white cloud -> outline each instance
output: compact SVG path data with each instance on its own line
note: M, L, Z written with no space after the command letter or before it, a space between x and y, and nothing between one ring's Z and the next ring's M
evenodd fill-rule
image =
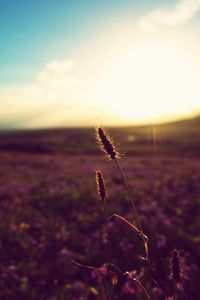
M43 70L38 74L37 79L40 84L48 85L69 86L73 86L78 84L79 83L79 79L77 75L75 73L75 61L72 59L65 59L67 60L58 61L56 60L48 62Z
M82 100L79 89L71 89L61 86L47 86L36 84L21 86L9 86L0 88L0 127L19 127L64 126L71 125L73 120L73 126L79 125L83 122L86 109L90 112L90 108L87 107Z
M36 82L31 84L20 84L12 86L8 86L0 87L0 127L12 125L25 126L33 126L37 127L42 126L65 124L65 121L72 117L76 118L77 111L80 115L83 110L83 106L81 98L81 85L75 67L75 61L71 59L67 59L62 61L56 61L58 60L48 62L45 67L36 77ZM77 107L81 107L81 110L78 110Z
M90 125L94 126L98 120L107 120L111 123L115 121L112 117L101 105L96 103L92 100L90 101L83 85L79 79L80 71L80 65L79 68L79 73L76 69L74 60L70 59L67 59L62 61L49 61L46 65L36 77L35 83L29 84L20 84L12 86L0 86L0 128L23 128L21 127L32 128L55 126L75 126Z
M50 71L67 72L67 73L72 71L75 67L75 65L76 65L74 60L72 59L65 59L67 60L59 61L55 61L57 60L51 61L46 65L46 69Z
M151 11L145 15L140 18L138 22L139 27L147 31L154 31L160 26L172 26L181 25L186 23L192 19L200 10L200 0L181 0L177 2L176 3L176 4L170 6L166 6L162 8L158 8Z

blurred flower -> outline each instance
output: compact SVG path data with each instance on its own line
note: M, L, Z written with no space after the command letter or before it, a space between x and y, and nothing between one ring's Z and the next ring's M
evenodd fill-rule
M166 237L163 235L157 235L157 248L159 248L160 249L165 247L166 245Z
M70 259L72 257L73 253L69 250L66 248L62 248L59 253L60 255L61 256L65 258Z
M17 266L13 265L11 265L6 269L5 269L2 275L4 276L2 277L5 277L13 279L17 281L20 281L21 279L17 271Z
M128 242L120 241L119 246L119 247L122 251L123 252L125 253L133 249L134 249L134 245Z
M75 280L74 286L75 290L81 292L84 290L84 286L83 282L82 282L78 280L76 282Z
M122 291L124 294L131 295L135 295L137 291L137 288L133 286L133 283L129 281L128 281L123 285L122 290Z
M28 223L22 222L21 224L20 222L19 228L22 230L26 230L30 228L30 225Z

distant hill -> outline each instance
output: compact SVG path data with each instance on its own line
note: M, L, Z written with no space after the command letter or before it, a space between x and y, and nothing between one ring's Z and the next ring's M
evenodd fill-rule
M190 155L198 155L200 152L200 116L195 118L157 125L118 127L109 128L109 131L114 140L119 147L121 151L130 154L166 154L175 155L179 154ZM94 128L61 128L59 129L23 130L14 130L0 131L0 150L7 151L19 151L37 153L63 153L74 154L91 153L93 154L100 153L96 145L94 134Z

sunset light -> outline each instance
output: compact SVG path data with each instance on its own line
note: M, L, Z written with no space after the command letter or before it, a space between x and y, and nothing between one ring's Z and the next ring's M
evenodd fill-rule
M199 270L200 254L199 211L200 199L200 0L0 0L0 237L0 300L200 300Z
M152 123L158 123L198 115L200 111L200 41L195 37L200 34L198 25L199 21L198 11L200 7L198 0L179 0L171 4L159 5L151 1L151 5L135 3L121 5L103 3L99 12L96 6L88 6L82 2L79 6L63 0L55 7L42 5L41 14L47 23L44 27L35 22L34 13L31 9L27 11L30 21L24 32L22 43L15 43L13 33L6 29L7 19L1 18L2 25L5 29L5 35L2 48L0 96L0 127L28 127L93 126L99 123L106 125L130 125ZM16 9L13 24L20 35L21 23L27 25L27 18L20 19ZM81 11L81 7L88 10L87 19ZM26 2L21 0L22 11ZM9 7L5 5L5 10L10 14ZM60 27L58 20L64 20ZM52 14L54 8L58 14ZM72 14L67 15L70 9Z
M159 44L147 44L141 46L139 45L123 57L119 57L118 61L114 65L109 74L107 74L97 93L97 99L102 101L105 106L117 117L122 119L126 123L136 122L143 123L150 121L161 121L166 118L172 118L195 113L199 106L200 93L199 88L199 80L194 62L188 61L181 56L181 51Z

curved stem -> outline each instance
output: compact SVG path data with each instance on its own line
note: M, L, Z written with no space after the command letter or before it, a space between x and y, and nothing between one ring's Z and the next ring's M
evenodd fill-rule
M109 233L107 229L107 222L108 210L107 206L106 199L104 199L103 204L104 223L104 231L105 239L107 240L108 250L107 249L108 253L108 259L107 257L108 261L108 264L111 264L112 262L111 256L112 258L111 252L112 248L111 250L111 241L109 237ZM112 299L113 291L113 286L111 286L111 287L108 291L108 300L111 300Z
M144 235L140 220L139 215L138 215L134 199L132 194L128 183L125 175L117 159L115 157L115 162L120 172L125 184L129 199L130 199L132 205L133 211L133 216L134 216L137 227L137 228L140 232L142 236L144 246L145 256L148 266L149 288L150 292L152 290L151 285L151 267L149 259L148 240L148 238ZM150 298L148 299L151 299L151 295L149 296Z
M133 209L133 214L139 231L141 232L143 239L145 251L147 261L149 261L148 246L148 239L144 237L143 231L140 220L139 216L137 212L136 206L129 186L125 175L117 159L115 157L115 162L117 165L124 181L127 191L128 195L132 205Z
M126 272L123 271L118 267L114 264L112 263L108 264L108 265L112 267L118 272L122 275L126 277L134 282L139 285L142 290L144 293L147 299L150 300L151 298L148 292L143 284L129 273L129 272L126 271ZM88 269L92 269L98 271L107 271L106 267L105 269L101 267L100 268L88 265L83 264L72 260L73 261L71 262L80 267L83 267ZM114 272L110 270L111 274L112 273Z
M123 171L117 159L115 159L116 164L119 169L124 181L128 194L129 198L130 198L133 209L133 212L135 220L139 230L142 232L143 232L140 221L136 208L135 203L132 197L129 185L128 184L127 180Z
M148 300L151 300L151 297L147 290L141 282L134 277L133 277L128 273L130 272L125 272L125 275L128 276L129 279L137 283L143 291Z

